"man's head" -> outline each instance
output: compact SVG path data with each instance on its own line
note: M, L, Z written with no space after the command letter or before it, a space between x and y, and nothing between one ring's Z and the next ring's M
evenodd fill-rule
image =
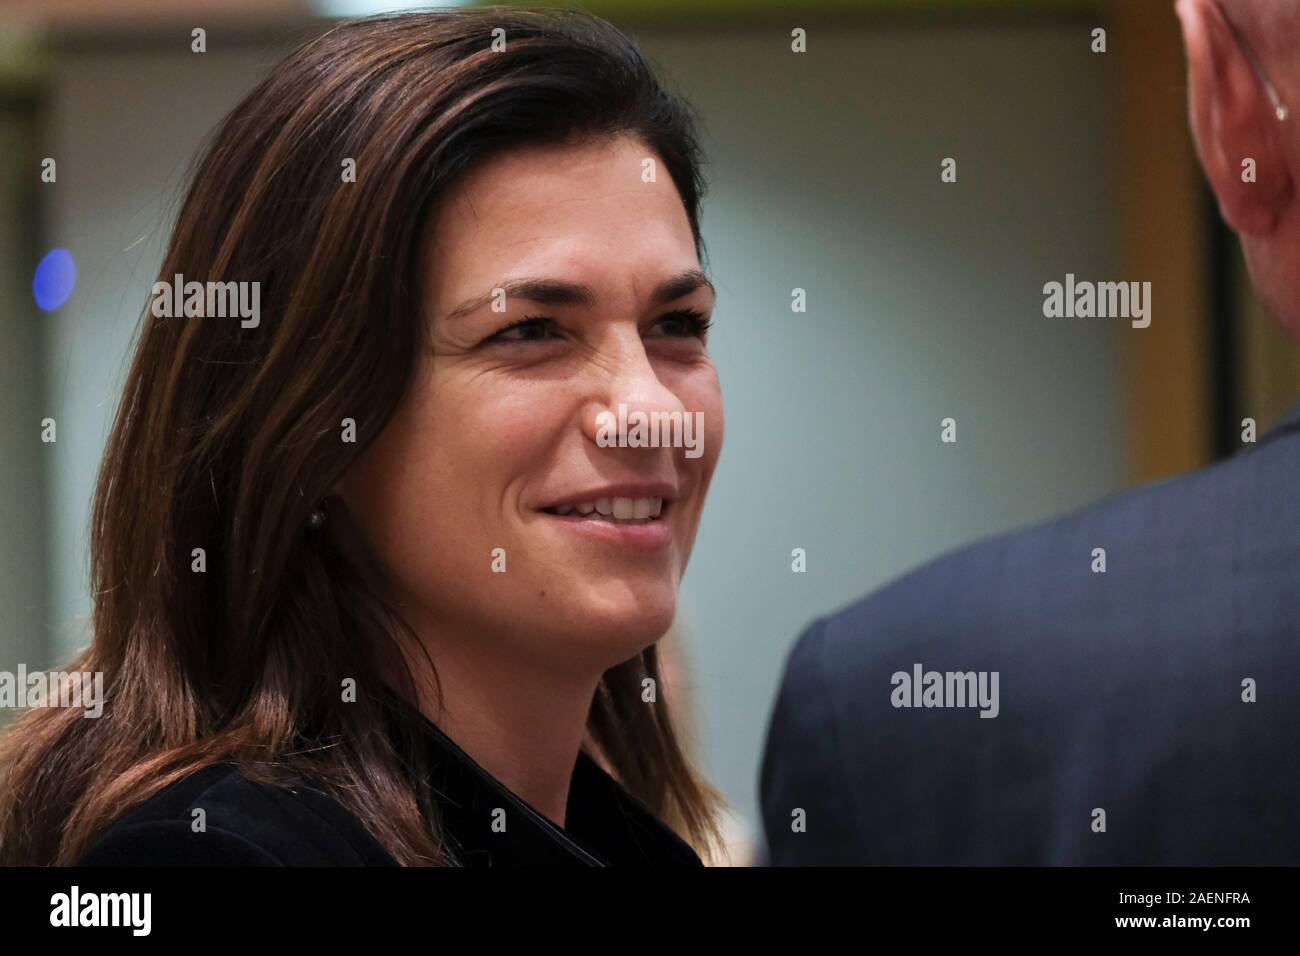
M1259 296L1293 335L1300 339L1300 141L1300 0L1177 0L1187 56L1190 116L1197 152L1226 222L1239 234L1253 283Z

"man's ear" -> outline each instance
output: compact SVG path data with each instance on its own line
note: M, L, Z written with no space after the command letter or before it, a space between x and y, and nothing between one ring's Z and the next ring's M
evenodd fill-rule
M1186 50L1191 124L1197 152L1225 220L1236 232L1259 236L1271 234L1294 194L1292 177L1271 99L1217 4L1209 0L1178 0L1177 7Z

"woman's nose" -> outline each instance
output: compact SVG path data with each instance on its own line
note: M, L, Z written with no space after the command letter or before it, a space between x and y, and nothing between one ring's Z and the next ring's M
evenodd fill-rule
M605 354L591 378L591 394L585 405L583 417L583 429L588 438L599 445L609 434L610 428L617 430L620 422L635 421L643 416L650 417L656 414L685 416L687 410L677 394L662 381L639 336L635 343L621 347L615 355Z

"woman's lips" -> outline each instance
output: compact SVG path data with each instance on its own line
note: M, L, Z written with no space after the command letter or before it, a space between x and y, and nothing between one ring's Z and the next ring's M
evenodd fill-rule
M658 517L665 503L664 498L656 496L637 497L625 496L597 496L588 501L581 501L544 508L546 512L561 515L576 513L583 516L601 517L623 521L636 520L648 520Z
M541 513L558 527L572 533L582 535L594 541L629 547L652 550L664 547L672 540L672 528L667 518L672 503L665 501L653 517L619 519L596 510L586 514L575 511L565 514L558 514L552 509L543 509ZM626 508L619 508L616 513L626 513Z

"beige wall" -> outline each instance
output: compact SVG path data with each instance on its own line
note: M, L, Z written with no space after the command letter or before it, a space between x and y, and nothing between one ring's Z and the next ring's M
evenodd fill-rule
M1208 462L1211 452L1211 406L1207 384L1209 371L1206 236L1201 175L1188 132L1183 53L1173 5L1162 0L1114 0L1105 6L1122 93L1113 106L1120 146L1119 201L1115 216L1123 274L1152 282L1153 319L1150 327L1127 339L1126 360L1129 399L1128 448L1131 481L1140 482L1191 470Z

